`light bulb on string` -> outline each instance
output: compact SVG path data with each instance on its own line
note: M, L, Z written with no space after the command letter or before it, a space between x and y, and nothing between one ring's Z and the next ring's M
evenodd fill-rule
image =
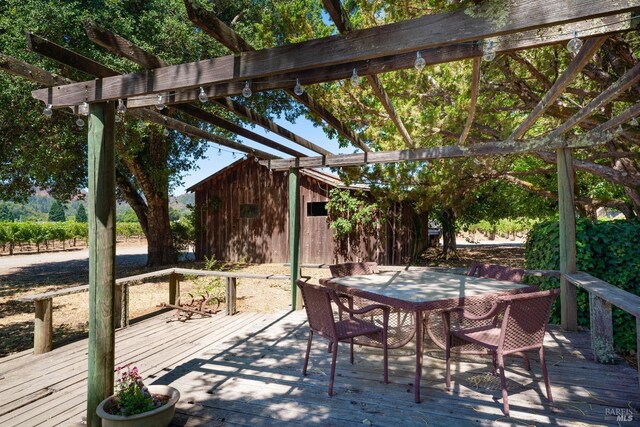
M199 90L198 98L200 102L204 103L208 102L208 97L206 93L203 88L204 87L200 87L200 92Z
M258 157L256 156L253 157L255 162L258 163L259 161Z
M273 169L269 169L269 175L272 176L273 176Z
M485 61L489 62L495 59L496 54L494 48L494 42L490 40L490 41L485 42L483 51L483 55L482 59Z
M350 81L351 85L355 87L358 87L360 83L360 78L357 73L357 69L355 68L354 67L353 71Z
M582 47L583 43L578 37L578 31L574 31L573 36L573 37L567 44L567 48L570 53L574 55L576 55Z
M89 114L89 105L86 101L84 102L78 106L78 114L84 116L88 116Z
M416 53L416 59L414 63L414 66L418 72L420 72L425 68L426 64L426 63L425 59L421 56L421 52L419 51L417 52Z
M118 105L116 109L116 112L119 114L125 114L127 110L127 108L122 98L118 100Z
M155 107L159 111L164 109L166 107L164 103L164 99L163 95L158 95L157 100Z
M232 152L232 158L235 159L236 159L236 153L234 152Z
M122 115L120 114L116 114L115 117L115 122L120 123L118 122L122 122Z
M219 147L217 154L219 156L221 156L222 152L222 151Z
M623 132L623 128L622 125L618 125L617 130L616 128L616 133L621 134Z
M638 126L638 122L636 118L637 117L633 117L630 123L631 123L632 126L636 126L636 127Z
M246 98L248 98L252 96L252 92L249 81L246 81L245 84L244 88L242 90L242 95Z
M164 127L163 134L165 136L169 136L170 132L169 129L165 128Z
M52 108L52 104L47 104L47 106L43 109L43 113L46 117L50 118L52 116L53 112Z
M300 83L298 78L297 80L296 78L296 84L294 88L294 93L299 96L300 96L304 93L304 89Z
M84 120L80 117L78 117L75 123L81 129L83 128L85 124Z

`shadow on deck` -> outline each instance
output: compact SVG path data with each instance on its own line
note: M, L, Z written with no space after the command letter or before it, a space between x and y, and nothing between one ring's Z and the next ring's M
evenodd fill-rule
M553 328L547 335L547 356L555 403L552 407L547 402L536 356L532 354L532 372L525 371L518 359L508 360L507 375L509 381L511 418L503 417L501 410L499 379L490 375L489 359L471 358L458 359L453 366L453 391L444 390L444 364L442 351L430 349L426 352L421 404L413 403L413 380L414 358L411 346L390 352L390 385L382 384L381 350L357 347L355 365L349 365L347 345L340 349L334 398L326 395L330 359L324 339L315 339L307 378L300 375L307 334L304 312L274 315L246 313L180 322L167 322L169 315L158 316L118 332L116 342L117 365L132 363L139 367L148 384L169 384L179 389L181 396L173 426L186 426L326 425L420 426L485 425L632 425L638 421L636 410L640 401L637 371L626 365L598 365L590 360L589 335L584 333L565 333ZM81 420L86 406L86 339L39 356L20 354L0 359L0 426L67 425ZM634 421L616 421L615 413L632 414Z

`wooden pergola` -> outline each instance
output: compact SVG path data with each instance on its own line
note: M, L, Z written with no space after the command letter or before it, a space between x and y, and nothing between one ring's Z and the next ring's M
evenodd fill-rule
M118 99L126 99L128 115L257 156L264 165L276 170L289 170L289 201L292 308L301 307L294 283L299 277L299 172L300 168L334 167L477 156L490 156L555 150L557 160L560 221L560 252L562 328L577 330L576 288L567 277L576 272L573 149L602 145L616 136L614 129L640 113L640 103L584 134L566 138L565 134L594 112L640 80L640 64L636 66L551 133L536 139L520 139L561 95L610 34L635 29L634 14L640 11L640 0L601 1L579 0L513 0L501 19L483 16L481 3L472 14L464 9L356 31L338 0L323 0L325 8L342 34L258 51L220 20L190 0L184 0L191 21L235 53L231 55L173 66L112 32L87 21L86 34L95 43L144 67L147 71L123 75L103 65L35 35L29 35L30 49L97 77L85 82L72 82L4 55L0 56L0 67L49 87L32 92L34 97L55 108L76 107L85 102L90 104L88 145L89 173L90 321L87 419L90 425L96 423L95 406L113 391L114 341L115 267L115 110ZM536 107L507 140L463 145L473 123L479 83L483 41L491 40L497 53L528 49L570 40L575 30L586 40L583 47ZM413 67L417 52L421 52L427 65L469 59L474 60L469 116L457 145L417 149L377 75ZM308 94L295 95L292 82L298 80L305 85L348 78L355 67L366 78L406 144L407 150L376 152ZM287 130L228 97L240 94L247 81L252 82L252 91L283 89L364 152L338 156ZM247 130L195 106L201 87L215 104L317 153L318 157L306 157L298 151ZM233 142L153 110L157 95L162 95L165 104L197 119L241 135L293 157L286 159Z

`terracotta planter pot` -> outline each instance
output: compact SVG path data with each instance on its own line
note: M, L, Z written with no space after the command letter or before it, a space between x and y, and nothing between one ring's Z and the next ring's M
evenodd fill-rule
M104 410L105 405L112 400L114 396L111 396L101 402L96 409L98 415L102 420L102 427L164 427L169 426L174 415L176 404L180 398L180 394L178 390L172 387L163 385L150 385L148 387L150 394L159 394L171 397L166 404L151 411L130 416L113 415Z

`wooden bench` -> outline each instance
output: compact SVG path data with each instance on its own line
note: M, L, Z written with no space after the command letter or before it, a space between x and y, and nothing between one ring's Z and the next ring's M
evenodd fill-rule
M115 328L126 327L129 323L129 286L141 284L144 279L169 276L169 303L174 305L180 296L179 279L184 275L222 277L226 278L226 315L232 315L236 313L236 296L237 278L276 280L291 280L289 275L271 275L176 268L171 268L118 279L115 282L114 310ZM83 285L38 294L26 295L15 299L21 302L33 302L35 306L34 339L34 354L40 354L53 350L53 298L72 294L89 292L89 285Z

